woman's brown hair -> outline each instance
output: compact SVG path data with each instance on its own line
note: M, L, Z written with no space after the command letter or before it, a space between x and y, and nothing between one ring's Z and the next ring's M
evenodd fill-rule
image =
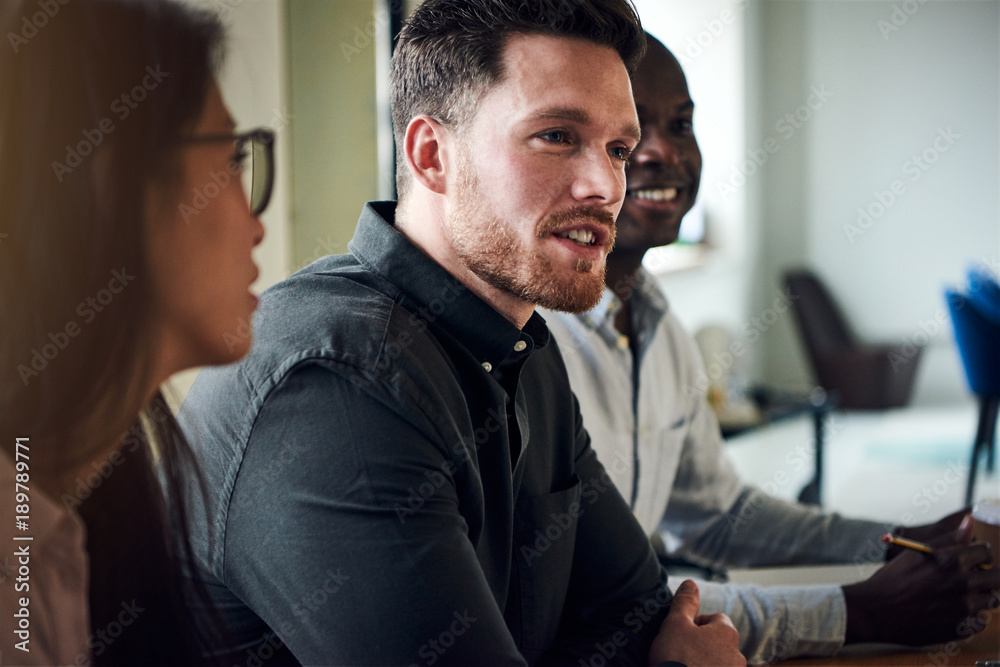
M150 399L157 334L147 243L147 195L150 186L176 184L180 139L197 124L221 57L223 30L216 16L166 0L83 0L39 2L32 0L8 5L0 19L7 44L0 45L0 345L0 446L12 456L16 437L30 437L32 480L67 506L77 509L87 524L91 580L92 650L96 664L196 664L214 632L199 627L188 606L208 603L202 587L184 585L183 573L191 558L184 487L198 477L193 455L160 393ZM123 605L144 610L109 644L98 637L122 613Z

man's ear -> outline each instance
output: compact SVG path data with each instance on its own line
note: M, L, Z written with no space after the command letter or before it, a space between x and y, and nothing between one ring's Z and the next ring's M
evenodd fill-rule
M450 142L445 129L439 122L426 115L420 115L412 119L407 127L404 142L405 161L415 180L434 193L445 194L447 172L450 166L449 153Z

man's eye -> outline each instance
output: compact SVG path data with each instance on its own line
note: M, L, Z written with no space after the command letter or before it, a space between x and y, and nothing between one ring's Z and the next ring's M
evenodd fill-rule
M617 159L622 162L627 163L633 151L627 147L623 146L619 146L611 149L611 154Z
M693 123L691 119L682 119L675 122L674 126L676 131L681 134L693 134Z
M567 140L567 133L560 130L552 130L539 135L542 139L551 143L565 143Z

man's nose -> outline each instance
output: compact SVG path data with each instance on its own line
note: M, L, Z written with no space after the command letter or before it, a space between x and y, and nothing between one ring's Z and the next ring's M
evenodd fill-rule
M573 198L582 202L589 202L605 204L613 204L624 200L626 188L624 172L620 162L607 152L595 150L581 155L572 187Z
M659 165L668 166L675 166L679 164L680 158L680 150L659 131L655 129L645 130L641 141L633 153L631 161L634 165L653 166Z

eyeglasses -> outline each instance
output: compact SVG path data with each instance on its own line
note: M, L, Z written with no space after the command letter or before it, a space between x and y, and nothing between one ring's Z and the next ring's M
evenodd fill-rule
M182 143L197 143L231 141L235 142L235 152L230 165L230 174L241 173L243 180L244 190L249 196L249 207L252 214L256 217L262 214L267 207L272 193L274 178L274 160L273 151L275 136L273 131L263 128L257 128L241 134L227 134L205 135L184 138ZM248 157L250 161L249 168L243 163Z

